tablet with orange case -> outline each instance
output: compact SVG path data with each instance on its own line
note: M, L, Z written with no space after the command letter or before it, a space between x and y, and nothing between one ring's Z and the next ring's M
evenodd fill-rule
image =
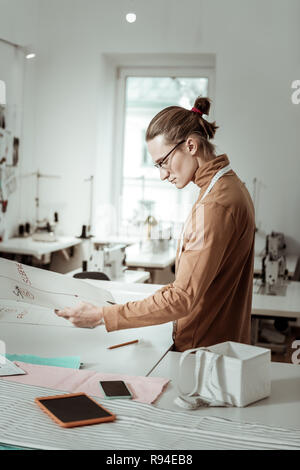
M62 395L39 397L35 398L35 401L42 409L46 413L58 424L63 427L67 428L114 421L117 417L94 400L84 393L75 393Z

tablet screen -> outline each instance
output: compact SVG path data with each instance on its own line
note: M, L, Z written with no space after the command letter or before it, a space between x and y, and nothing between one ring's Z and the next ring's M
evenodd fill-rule
M60 420L65 423L76 421L82 421L92 419L109 417L112 416L109 412L102 408L87 396L83 395L77 396L70 396L62 397L51 399L39 399L40 403L45 406L48 410Z

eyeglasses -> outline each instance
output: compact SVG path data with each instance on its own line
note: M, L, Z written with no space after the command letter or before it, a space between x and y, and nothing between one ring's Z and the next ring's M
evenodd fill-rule
M186 141L184 140L182 140L174 146L166 156L162 158L162 160L158 163L154 164L155 168L162 169L160 168L165 168L166 162L171 153L180 145Z

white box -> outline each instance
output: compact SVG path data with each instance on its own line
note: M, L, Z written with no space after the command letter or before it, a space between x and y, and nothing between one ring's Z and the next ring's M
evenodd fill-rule
M238 407L243 407L269 396L271 389L270 369L271 359L271 351L267 349L235 342L228 341L205 348L192 349L183 353L185 357L189 354L189 359L194 358L194 377L193 381L195 386L193 393L185 393L180 396L200 397L208 402L221 402ZM184 370L184 357L180 367ZM198 375L198 386L194 383ZM195 368L198 362L199 372ZM186 376L187 369L183 373Z

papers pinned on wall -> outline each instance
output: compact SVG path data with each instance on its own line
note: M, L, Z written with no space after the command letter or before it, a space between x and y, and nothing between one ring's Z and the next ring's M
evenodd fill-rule
M13 156L14 138L11 131L4 129L0 128L0 159L1 161L4 157L6 160L6 164L8 165L12 165L14 164L13 160Z

